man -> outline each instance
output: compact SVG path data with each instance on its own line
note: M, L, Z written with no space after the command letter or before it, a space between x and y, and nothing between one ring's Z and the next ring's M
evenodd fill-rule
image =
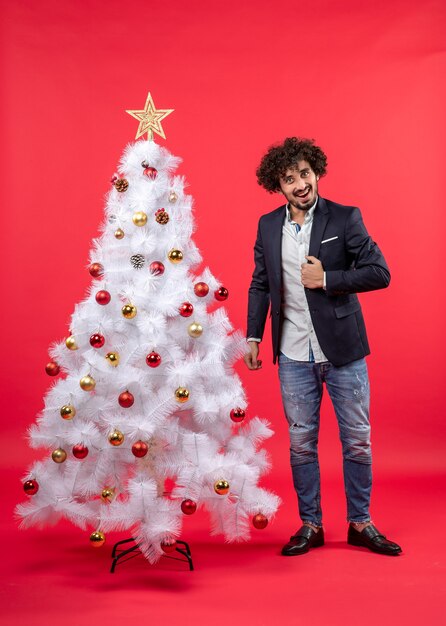
M268 311L271 304L273 356L274 363L278 360L282 399L289 427L292 476L297 495L302 526L282 549L282 554L288 556L299 555L324 544L320 498L320 480L317 448L321 397L324 383L332 400L339 426L342 444L344 480L347 501L348 543L388 555L399 555L401 547L385 538L371 522L369 508L372 479L369 414L369 384L365 357L370 352L363 318L357 293L388 287L390 274L382 253L367 233L358 208L341 205L318 196L318 181L326 172L326 155L313 141L291 137L281 145L271 147L263 158L257 171L258 183L271 193L281 191L288 203L260 218L255 246L255 267L249 291L247 340L250 349L243 359L250 370L262 367L258 355Z

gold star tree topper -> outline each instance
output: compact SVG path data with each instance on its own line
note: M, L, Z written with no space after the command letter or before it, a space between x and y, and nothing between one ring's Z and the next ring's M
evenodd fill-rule
M168 115L173 112L173 109L156 109L150 92L149 91L146 101L145 106L143 110L127 110L126 112L139 121L139 125L135 140L142 136L147 132L148 136L148 140L153 140L153 133L156 133L165 139L165 134L162 127L161 122Z

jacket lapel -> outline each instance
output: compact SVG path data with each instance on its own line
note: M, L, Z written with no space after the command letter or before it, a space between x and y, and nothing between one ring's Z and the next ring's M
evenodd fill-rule
M321 242L329 217L329 212L325 200L319 196L316 208L314 213L309 248L309 255L318 258Z

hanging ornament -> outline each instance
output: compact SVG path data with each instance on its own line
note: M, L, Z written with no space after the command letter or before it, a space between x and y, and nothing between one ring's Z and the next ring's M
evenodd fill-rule
M197 503L190 499L184 499L181 504L181 508L182 512L186 515L191 515L196 512L197 507Z
M203 282L199 282L194 285L194 292L196 296L200 297L204 297L208 294L209 290L209 286L205 283Z
M82 377L79 384L81 388L85 391L90 391L94 389L96 384L96 382L92 376L88 375L87 375L83 377Z
M127 304L122 307L122 315L127 319L133 319L137 314L137 307L131 304Z
M102 264L95 262L96 263L92 263L89 267L89 272L92 277L97 278L102 277L104 272L104 268L103 268Z
M132 265L135 269L140 269L144 266L145 262L145 257L141 254L136 254L130 257L130 261Z
M257 529L265 529L268 524L268 518L262 514L258 513L252 518L252 522L253 526Z
M141 163L142 168L144 169L149 167L150 165L150 164L147 160L143 160Z
M119 396L118 401L121 407L126 408L130 408L134 403L134 397L127 389L124 393L123 391Z
M113 488L109 487L104 487L104 488L101 493L101 498L102 502L107 503L111 503L114 498L115 494L115 490Z
M160 208L162 209L157 210L155 214L155 218L157 223L163 225L167 224L169 220L169 216L167 212L166 212L164 208Z
M123 239L125 235L124 231L120 228L118 228L115 232L114 234L115 238L119 240Z
M203 328L201 324L197 322L194 322L189 325L188 330L189 337L196 338L200 337L203 332Z
M192 304L188 302L185 302L180 306L179 311L180 315L187 318L191 316L193 312L194 308Z
M72 451L73 456L77 459L81 460L85 458L88 455L89 451L88 447L82 444L77 444L73 446Z
M177 249L171 249L168 254L168 257L170 261L174 264L176 264L180 263L183 259L183 252Z
M124 434L120 431L116 429L114 431L109 434L108 439L111 445L115 446L119 446L123 443L124 439Z
M177 543L173 538L172 540L168 540L161 543L161 547L164 552L168 554L169 553L171 553L175 551L177 547Z
M230 486L228 482L223 479L219 479L221 480L216 481L214 485L214 490L217 494L222 495L226 495L229 491Z
M151 353L146 356L146 362L149 367L154 368L158 367L160 365L161 361L161 356L156 352L152 351Z
M230 412L230 417L232 421L237 423L243 421L245 417L245 411L242 409L238 407L239 408L232 409Z
M78 346L74 337L75 336L69 336L65 341L66 347L71 350L74 351L78 349Z
M117 367L119 363L119 354L114 352L108 352L105 357L109 364L114 367Z
M111 298L111 296L109 292L105 290L101 290L96 293L95 298L98 304L102 305L106 305L110 302Z
M57 376L60 372L60 367L55 361L51 361L46 365L45 369L46 373L50 376Z
M225 287L221 286L214 292L214 296L216 300L221 301L225 301L228 297L229 294L227 289Z
M178 197L178 196L175 191L171 191L169 195L168 200L170 203L174 203L177 201Z
M72 419L76 414L76 411L74 406L70 405L63 405L60 410L60 414L63 419L68 420Z
M97 531L93 532L90 536L89 540L91 545L96 548L103 546L106 540L105 534L101 531Z
M119 179L119 175L116 173L114 173L111 178L110 181L113 184Z
M141 441L138 441L133 444L132 448L132 452L135 457L140 458L144 457L147 453L148 451L148 446L145 442Z
M56 449L52 452L52 460L58 464L62 463L66 460L67 456L67 455L66 451L60 448Z
M124 178L119 178L113 182L114 186L118 192L124 192L128 189L129 185L128 181Z
M27 495L34 495L38 492L39 488L39 485L36 479L32 479L25 481L23 485L24 490Z
M144 175L152 180L155 180L157 176L157 172L156 168L148 166L148 167L145 168L143 172Z
M145 226L147 223L147 215L143 212L145 211L136 211L138 212L134 213L132 219L135 226Z
M95 348L98 349L102 347L105 343L105 339L103 335L98 333L96 333L90 336L90 345Z
M180 403L184 403L188 401L189 397L189 390L186 388L182 387L178 387L175 392L175 396L177 401Z
M151 274L157 276L157 275L161 275L165 272L165 267L163 263L158 261L155 261L150 264L149 269Z
M112 214L108 216L108 223L112 224L116 222L117 218L116 215Z

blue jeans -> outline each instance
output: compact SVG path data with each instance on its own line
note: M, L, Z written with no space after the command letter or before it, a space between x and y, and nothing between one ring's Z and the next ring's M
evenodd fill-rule
M319 431L320 411L324 381L332 401L338 422L342 446L344 482L347 502L347 521L360 523L370 521L369 507L372 481L369 412L369 381L365 359L360 359L338 368L328 362L320 363L305 362L292 360L281 353L279 357L279 375L284 409L289 424L290 446L290 456L293 480L298 497L299 513L302 520L318 526L322 526L322 516L320 490L320 474L317 448Z

